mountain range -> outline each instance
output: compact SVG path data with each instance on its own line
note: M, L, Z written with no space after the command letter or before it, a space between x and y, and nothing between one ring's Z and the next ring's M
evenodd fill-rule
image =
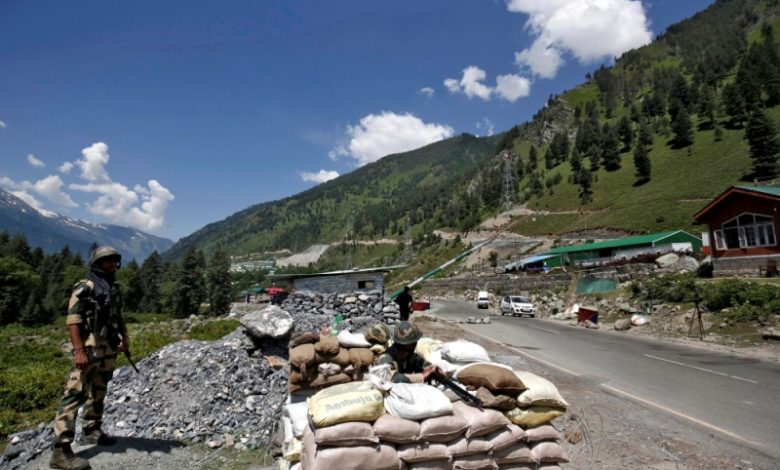
M112 246L121 252L126 260L136 259L140 264L153 251L163 252L173 245L173 241L127 227L108 224L94 224L78 219L66 217L50 211L40 211L5 190L0 189L0 229L13 234L21 233L25 235L30 246L42 248L45 253L59 252L66 244L72 251L81 253L84 259L88 259L90 248L93 243Z

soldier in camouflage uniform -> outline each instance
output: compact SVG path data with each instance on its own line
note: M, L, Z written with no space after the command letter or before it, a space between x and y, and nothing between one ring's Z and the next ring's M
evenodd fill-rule
M425 359L415 352L416 345L422 334L418 327L409 321L402 321L396 326L393 336L393 345L383 354L376 359L376 365L382 365L389 364L394 372L392 381L396 383L420 383L427 382L429 375L434 372L446 375L442 370L428 363Z
M104 400L109 382L112 377L117 355L129 348L129 338L121 309L120 287L115 281L115 275L121 264L121 255L112 247L99 247L93 251L90 261L91 267L86 279L79 281L74 287L70 300L66 323L74 352L73 367L68 377L54 423L54 445L50 464L51 468L68 469L72 470L89 468L89 462L73 453L71 445L75 437L76 421L79 409L83 406L82 417L83 434L80 444L113 445L117 440L101 431Z

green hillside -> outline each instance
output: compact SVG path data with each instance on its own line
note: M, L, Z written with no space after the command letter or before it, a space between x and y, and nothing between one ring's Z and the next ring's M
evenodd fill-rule
M743 181L764 180L774 177L779 146L774 128L780 121L780 70L778 1L721 0L691 18L671 26L650 45L626 53L611 67L600 67L581 85L552 98L531 120L494 137L480 138L465 134L409 152L392 155L287 199L255 205L183 238L164 255L167 260L177 260L192 246L210 253L220 246L234 256L250 258L281 249L300 251L313 244L352 239L403 238L408 235L420 242L435 229L470 230L486 218L503 210L504 172L508 167L515 179L514 200L538 212L532 216L513 220L508 229L524 234L560 234L598 228L638 233L680 228L696 233L702 228L692 225L692 215L729 186ZM377 257L362 252L361 263L395 263L402 250L378 250ZM507 151L511 158L505 167Z

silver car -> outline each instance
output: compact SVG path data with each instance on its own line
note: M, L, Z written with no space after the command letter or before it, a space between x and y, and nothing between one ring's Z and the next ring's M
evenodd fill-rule
M501 302L500 309L502 315L509 314L522 316L527 315L533 318L535 315L536 308L529 298L524 296L504 296Z

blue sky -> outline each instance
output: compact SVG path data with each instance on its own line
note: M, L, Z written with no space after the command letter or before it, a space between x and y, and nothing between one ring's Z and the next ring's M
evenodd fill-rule
M127 225L175 240L251 205L292 195L379 158L465 132L480 135L502 132L529 119L550 97L582 82L586 73L631 48L645 44L668 26L709 6L712 0L538 0L292 1L48 1L0 1L0 186L42 209L91 221Z

